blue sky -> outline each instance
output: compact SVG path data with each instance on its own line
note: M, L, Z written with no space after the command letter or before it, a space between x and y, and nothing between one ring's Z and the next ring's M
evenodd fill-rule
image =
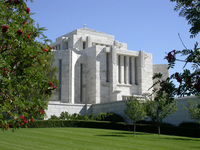
M180 34L185 45L189 48L193 48L194 43L198 40L199 35L194 39L190 38L189 28L190 27L184 17L179 17L178 12L174 11L175 3L170 2L170 0L34 0L33 3L28 2L28 6L34 14L32 17L41 27L45 27L49 31L44 32L46 36L53 41L58 37L74 30L78 28L82 28L85 23L87 28L88 28L110 34L115 36L115 40L122 42L127 43L129 50L139 51L142 50L153 54L153 64L166 64L167 62L164 58L167 52L175 49L180 50L184 48L178 36L178 32ZM179 64L175 68L170 70L170 74L182 70L182 66Z

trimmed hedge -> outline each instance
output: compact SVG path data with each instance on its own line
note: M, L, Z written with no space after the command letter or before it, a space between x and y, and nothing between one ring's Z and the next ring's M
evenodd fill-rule
M95 120L100 121L108 121L116 123L117 122L125 122L123 117L115 113L111 112L107 113L100 113L96 116L94 118Z
M193 122L183 122L179 124L179 127L183 127L196 128L200 128L200 124Z
M89 116L87 116L79 114L73 113L75 114L70 114L67 112L61 112L60 117L58 117L54 115L53 115L47 120L88 120L107 121L115 123L118 122L125 122L124 118L121 116L117 114L112 112L106 113L99 113L98 115L94 116L93 114L89 114Z
M77 127L94 128L109 129L122 130L129 131L133 131L133 126L132 124L118 123L113 123L106 121L90 121L84 120L86 121L80 120L42 120L40 121L36 121L27 125L30 128L42 128L61 127ZM174 127L176 126L163 126L162 124L161 129L161 134L172 135L184 136L193 137L200 137L200 129L196 128ZM137 133L138 132L157 133L158 133L157 126L153 125L145 124L138 124L136 128Z

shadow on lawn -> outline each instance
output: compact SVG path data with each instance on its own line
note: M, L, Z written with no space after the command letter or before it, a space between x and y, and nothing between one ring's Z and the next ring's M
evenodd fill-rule
M132 135L133 137L133 132L110 132L110 134L108 133L109 134L100 135L96 135L94 136L99 136L112 137L130 137ZM146 135L149 133L142 133L138 132L137 131L136 136L139 135Z
M107 137L127 137L123 135L113 134L108 134L106 135L96 135L94 136Z
M168 138L162 138L164 139L171 140L184 141L196 141L200 142L200 139L191 138L183 137L179 137L175 138L171 137L166 137Z

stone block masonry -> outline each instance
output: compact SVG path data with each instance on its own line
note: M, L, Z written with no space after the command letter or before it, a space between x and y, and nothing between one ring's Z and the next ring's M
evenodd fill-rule
M59 87L55 93L55 96L50 99L53 101L57 101L62 103L79 104L95 104L121 100L125 97L136 95L145 95L152 92L148 90L153 84L153 73L159 70L152 64L152 54L141 51L133 51L127 49L127 44L116 41L113 35L111 35L86 28L81 28L64 35L56 39L56 41L52 44L54 56L54 65L58 67L59 69L58 73ZM168 77L167 68L163 69L159 69L160 73L165 73L165 78Z
M102 103L96 104L88 104L87 106L84 104L71 104L55 102L50 102L48 106L48 110L46 111L47 115L46 119L50 118L52 116L50 115L55 115L59 117L61 112L65 112L66 110L69 114L78 113L76 114L88 115L92 113L94 116L97 115L102 112L113 112L122 116L126 121L130 123L128 118L127 117L124 113L124 111L126 108L126 104L125 104L127 100L122 100L120 101L115 101ZM198 98L193 96L191 97L176 98L175 101L177 101L177 108L178 110L164 119L163 120L164 123L169 123L177 126L178 125L183 122L195 122L195 120L191 119L189 114L188 112L183 106L187 107L187 102L189 99L195 102L196 103L198 102Z

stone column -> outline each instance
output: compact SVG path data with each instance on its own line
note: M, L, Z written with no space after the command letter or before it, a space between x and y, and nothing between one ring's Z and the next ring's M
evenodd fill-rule
M124 84L124 56L121 55L120 58L120 83L123 84Z
M129 57L127 56L125 56L125 64L126 62L125 69L125 84L129 84Z
M91 47L92 47L92 41L91 36L88 36L87 39L86 48Z
M130 65L131 69L131 84L134 85L136 84L135 77L136 79L135 73L136 75L135 61L135 57L131 57L131 67Z

